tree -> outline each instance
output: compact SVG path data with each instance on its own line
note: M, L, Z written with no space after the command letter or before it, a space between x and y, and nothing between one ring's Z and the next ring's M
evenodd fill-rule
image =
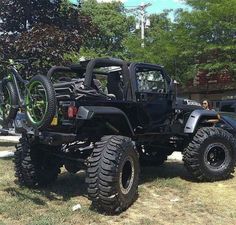
M140 48L141 43L139 32L134 32L127 37L124 42L126 47L124 53L126 58L130 60L150 62L156 63L164 65L169 73L183 83L196 76L198 70L204 69L210 75L218 74L227 72L228 74L235 75L236 68L235 59L236 47L235 43L236 27L236 0L199 0L201 1L188 0L187 3L193 9L189 12L182 9L178 9L175 13L175 21L172 22L169 18L169 10L159 14L151 15L151 27L146 30L145 48Z
M38 70L45 71L51 66L56 64L59 65L65 63L64 55L71 52L79 52L81 45L88 37L93 35L96 31L93 26L90 17L83 15L77 6L76 8L66 0L9 0L2 0L0 3L1 12L0 10L0 49L6 58L26 58L35 57L38 59L34 65Z
M198 1L188 0L186 2L191 6L193 10L189 12L180 10L177 14L175 29L176 37L178 41L178 46L182 46L179 50L179 59L183 61L188 58L188 64L185 68L185 72L184 73L187 78L190 74L195 75L197 71L203 69L210 75L225 73L225 71L233 76L234 76L236 71L235 60L236 47L235 43L236 25L236 17L235 13L236 7L236 0L202 0Z
M167 10L160 14L153 14L150 16L151 26L145 30L146 34L145 43L145 47L141 49L140 31L137 31L129 35L129 36L125 41L126 50L125 55L127 60L138 61L153 63L164 65L167 70L171 75L175 76L175 60L177 56L177 48L175 42L175 36L173 32L173 24L168 16L169 16L170 10Z
M82 12L86 15L91 16L93 24L97 27L98 31L96 36L88 38L81 50L81 55L89 58L94 57L101 57L105 56L116 57L122 57L124 49L123 41L124 39L134 27L134 18L131 17L125 14L124 5L120 2L103 3L99 3L95 0L88 0L83 2L82 8Z

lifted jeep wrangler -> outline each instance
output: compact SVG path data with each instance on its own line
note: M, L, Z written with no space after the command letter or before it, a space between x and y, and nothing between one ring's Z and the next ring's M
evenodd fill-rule
M23 134L16 148L15 157L15 172L20 184L30 187L36 187L49 184L55 180L60 172L60 168L64 166L70 173L75 173L81 169L86 169L86 181L88 185L88 195L95 207L110 213L120 212L128 208L137 199L140 165L148 165L157 166L162 164L173 151L181 151L183 155L183 160L187 170L199 181L214 181L228 178L233 172L234 168L236 151L234 138L229 132L215 126L215 121L221 120L215 111L203 110L200 106L176 99L175 83L166 73L162 66L143 63L128 63L118 59L106 58L101 58L66 67L52 67L47 75L51 80L56 95L49 96L48 104L55 104L56 111L51 123L42 129L33 128L28 125L26 121L16 121L16 128Z

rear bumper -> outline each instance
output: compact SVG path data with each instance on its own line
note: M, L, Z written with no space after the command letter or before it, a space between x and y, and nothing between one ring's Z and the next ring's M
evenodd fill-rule
M72 133L64 133L52 132L48 132L44 131L46 132L40 132L39 137L39 139L40 143L44 144L57 146L63 144L69 143L75 141L76 141L77 135Z

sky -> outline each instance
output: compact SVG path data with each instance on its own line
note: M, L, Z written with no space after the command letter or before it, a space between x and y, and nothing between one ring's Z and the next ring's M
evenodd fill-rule
M145 3L149 3L153 4L151 6L147 8L147 12L150 13L159 13L163 11L165 9L173 9L182 8L186 8L186 6L184 3L184 1L178 0L143 0L127 0L123 2L128 9L130 5L131 6L135 6L139 5L143 2Z
M163 11L165 9L173 9L182 8L186 8L188 7L184 4L184 0L114 0L117 1L122 1L129 10L130 8L130 6L137 6L141 4L142 2L146 3L150 3L152 4L151 6L147 8L147 12L150 13L159 13ZM113 0L96 0L99 2L110 2ZM70 0L70 1L75 3L78 1L76 0Z

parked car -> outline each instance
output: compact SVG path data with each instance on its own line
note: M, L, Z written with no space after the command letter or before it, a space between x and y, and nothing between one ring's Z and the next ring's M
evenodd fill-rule
M220 118L221 118L219 122L215 125L218 127L220 127L228 131L234 135L236 138L236 113L228 112L219 112Z
M220 102L219 111L228 112L232 112L236 113L236 101L235 99L233 100L223 100Z

